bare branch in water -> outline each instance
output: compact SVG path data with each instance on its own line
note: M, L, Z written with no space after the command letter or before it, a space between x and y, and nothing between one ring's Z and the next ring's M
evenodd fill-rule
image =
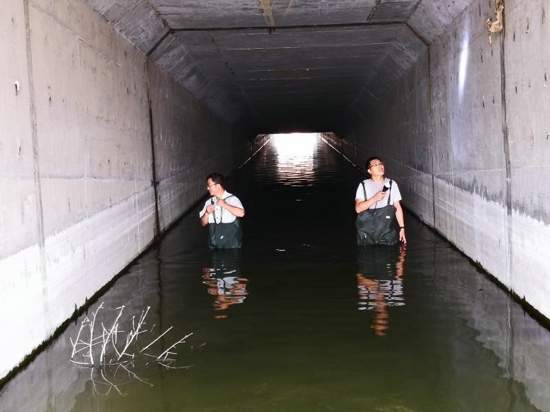
M170 351L170 350L175 347L179 344L184 343L186 339L192 335L194 334L192 333L190 333L183 338L178 341L169 347L167 350L157 357L157 360L159 360L164 356L165 358Z
M141 312L139 317L133 316L129 322L131 327L123 342L119 345L118 335L124 333L121 326L122 316L125 306L115 308L119 312L109 328L101 321L101 330L96 337L96 323L100 323L99 312L105 308L102 302L90 317L86 317L82 320L75 339L70 336L70 343L72 348L70 360L76 366L90 368L90 377L94 394L107 396L113 389L122 396L125 396L119 386L125 379L129 381L134 379L151 386L154 386L145 379L139 376L139 372L135 371L137 365L148 368L150 361L143 362L147 358L155 359L155 363L166 369L188 369L190 366L176 367L177 353L173 349L185 342L193 333L187 335L170 346L158 356L145 352L174 328L171 326L157 337L140 349L138 343L139 336L148 332L147 337L149 337L156 325L149 330L145 329L146 319L151 307ZM106 391L99 391L99 385L106 387ZM99 351L99 356L94 356L93 350ZM122 369L126 372L125 376L120 377ZM94 375L95 370L99 370L99 374ZM98 347L102 349L93 349Z
M145 351L146 350L161 338L169 331L174 327L170 326L169 328L158 337L152 342L140 351L140 353Z

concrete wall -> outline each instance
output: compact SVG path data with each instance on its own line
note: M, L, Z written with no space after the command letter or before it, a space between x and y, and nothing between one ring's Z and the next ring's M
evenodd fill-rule
M158 214L162 229L168 227L205 193L204 176L215 169L225 172L235 169L253 148L236 128L223 123L205 109L192 95L147 64L147 59L81 0L7 0L0 18L0 55L4 56L0 69L0 301L0 323L3 329L0 344L0 378L47 338L79 307L152 243L156 228L156 193L160 204Z
M402 80L399 86L366 121L345 136L342 146L345 153L361 166L369 155L378 154L386 160L388 176L396 179L403 193L406 206L445 236L461 250L544 315L550 319L550 256L545 249L550 240L549 172L550 166L550 90L548 86L548 73L550 26L546 20L545 0L506 0L505 33L493 35L493 44L489 43L485 22L488 17L494 17L493 2L476 0L457 18L446 32L430 45L429 51Z
M542 312L546 317L550 319L550 255L547 250L550 243L550 132L550 47L550 25L547 19L550 8L548 1L542 0L507 0L508 12L506 17L508 26L504 54L506 65L506 78L507 126L509 130L511 224L509 228L510 266L510 284L517 293Z
M182 88L171 79L162 74L156 66L149 64L149 76L151 88L154 147L160 225L163 230L206 193L205 178L209 173L216 171L226 174L230 173L250 155L256 142L252 143L247 132L223 122L211 114L205 106L194 98L192 94ZM197 118L201 121L189 121Z

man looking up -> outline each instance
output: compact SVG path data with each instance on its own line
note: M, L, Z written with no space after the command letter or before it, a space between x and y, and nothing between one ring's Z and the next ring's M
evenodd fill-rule
M362 246L369 245L392 245L400 241L406 245L404 214L400 202L402 198L397 183L385 176L385 165L380 157L374 156L365 161L370 178L360 183L356 191L355 204L355 211L359 215L356 224L358 231L358 245ZM383 214L369 213L376 210L383 210ZM395 219L399 229L391 226Z

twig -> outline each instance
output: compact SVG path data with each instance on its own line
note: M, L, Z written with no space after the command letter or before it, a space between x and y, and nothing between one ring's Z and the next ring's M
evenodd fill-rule
M87 362L82 362L76 361L72 359L71 358L71 362L72 362L79 365L89 366L89 363Z
M159 362L160 365L167 369L189 369L195 365L186 366L176 367L177 366L172 366Z
M179 344L185 342L185 338L186 339L192 335L194 334L192 333L190 333L183 338L181 339L177 342L170 346L167 350L157 357L157 360L161 359L166 354L173 348Z
M160 339L163 336L173 328L171 325L165 332L164 332L152 342L140 351L140 353L144 352L147 349Z
M88 320L88 318L85 318L82 322L78 332L74 344L71 337L70 340L70 341L73 347L73 350L71 355L71 359L73 358L76 353L76 347L78 344L80 336L82 331L85 326L86 320Z
M116 385L108 380L105 375L103 369L101 369L101 375L105 381L106 382L111 385L111 386L115 388L115 390L122 396L126 396L118 389L117 385Z
M93 345L92 345L94 333L94 327L97 314L103 307L103 301L93 314L92 319L90 322L90 342L89 346L90 350L89 353L90 361L93 365L94 362L93 359Z
M132 372L123 365L119 365L128 372L128 374L129 374L136 378L138 380L152 387L155 386L146 380L141 378L136 374L133 372Z
M108 332L106 337L104 338L103 343L102 349L100 357L100 363L103 363L103 361L107 345L112 334L116 327L125 307L124 305L120 307L118 307L119 311L118 315L113 323L112 327L111 328Z
M138 324L136 328L128 334L127 339L126 345L118 357L118 361L124 355L130 344L138 334L138 332L150 308L151 307L147 307L147 309L144 314L142 312L142 315ZM132 325L134 322L135 315L132 320Z

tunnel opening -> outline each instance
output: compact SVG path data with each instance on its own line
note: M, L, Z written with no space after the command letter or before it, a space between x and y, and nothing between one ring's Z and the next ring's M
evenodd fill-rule
M290 169L295 170L299 173L303 172L305 168L312 168L313 157L316 147L320 140L320 134L316 133L290 133L288 134L274 134L270 136L277 154L277 166L279 170Z

